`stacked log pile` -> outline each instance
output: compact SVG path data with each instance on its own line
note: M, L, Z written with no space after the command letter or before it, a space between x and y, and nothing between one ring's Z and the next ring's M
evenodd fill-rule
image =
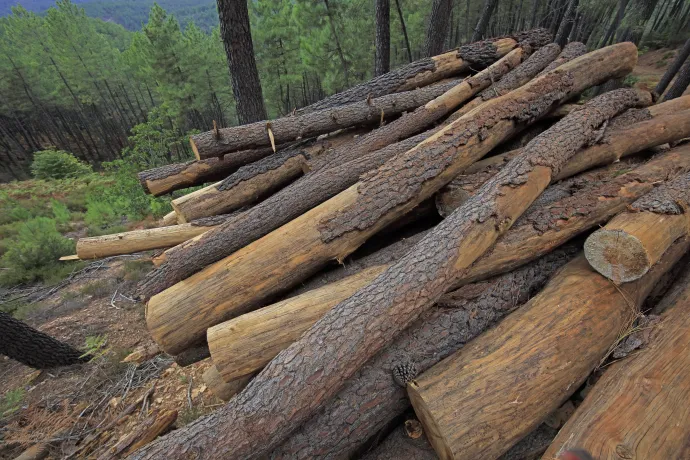
M228 403L215 412L136 451L133 458L343 458L525 458L543 453L556 435L551 452L613 445L596 428L625 395L618 374L600 381L557 437L556 429L566 418L560 408L638 322L645 298L690 248L690 142L690 96L655 105L648 90L627 88L606 92L579 105L572 102L589 89L632 72L638 51L632 43L621 43L587 53L582 43L571 43L562 50L541 30L476 43L402 68L279 119L203 133L191 138L197 161L139 175L148 192L158 194L191 185L209 185L172 201L174 211L160 228L80 240L77 255L90 258L168 247L156 260L159 265L139 286L139 294L147 300L146 325L159 347L185 365L209 357L213 364L203 377L210 389ZM662 403L687 395L675 386L690 387L688 366L669 369L662 364L676 360L684 324L663 329L650 358L616 364L634 377L648 369L668 381ZM670 415L665 422L673 437L642 442L646 453L658 448L676 454L690 428L676 426ZM644 408L631 407L628 418L645 424ZM680 304L664 313L664 325L682 312ZM560 413L556 428L548 416ZM644 440L647 430L634 430Z

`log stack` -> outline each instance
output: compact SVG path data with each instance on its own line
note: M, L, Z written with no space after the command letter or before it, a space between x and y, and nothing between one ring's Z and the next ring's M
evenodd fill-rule
M175 212L157 232L182 236L164 239L125 233L78 244L79 257L90 258L167 247L154 271L139 285L139 294L147 300L146 325L159 347L185 365L209 357L212 363L203 377L210 389L228 403L199 422L178 429L134 453L133 458L313 458L317 457L426 458L512 458L541 453L557 434L544 423L610 355L616 344L637 326L645 298L662 277L667 279L689 248L690 143L680 142L690 136L690 96L655 105L649 92L632 88L613 90L578 105L572 102L588 89L629 74L637 62L637 48L624 42L587 53L582 44L572 43L563 49L545 39L543 30L515 36L484 41L397 70L282 118L234 128L215 129L191 138L199 159L185 166L170 167L179 177L147 172L140 177L151 193L164 193L180 186L212 184L172 201ZM586 400L574 417L593 427L600 418L610 406L605 401L616 401L616 379L610 378L589 407ZM683 328L667 328L657 356L628 368L635 376L658 360L674 359L674 343ZM586 450L601 442L580 424L564 425ZM690 387L690 376L679 371L665 376L673 385ZM575 447L569 436L558 436L549 453ZM206 163L231 164L216 175L198 173ZM690 432L668 419L676 440ZM198 229L199 219L216 219L213 227ZM670 322L681 308L669 308L665 314ZM666 452L678 452L679 443L667 442Z

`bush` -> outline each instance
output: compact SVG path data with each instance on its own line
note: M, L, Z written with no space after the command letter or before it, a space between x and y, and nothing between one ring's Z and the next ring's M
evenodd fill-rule
M20 225L18 233L11 241L6 252L0 260L5 270L0 271L0 284L7 286L39 280L45 281L54 280L56 274L63 276L71 266L66 265L60 266L59 257L75 252L75 243L71 240L64 237L58 232L55 220L44 217L37 217L29 220Z
M87 164L80 161L73 155L68 152L60 150L45 150L34 153L34 158L31 166L31 170L34 177L40 179L56 179L75 178L86 175L92 172L92 168Z

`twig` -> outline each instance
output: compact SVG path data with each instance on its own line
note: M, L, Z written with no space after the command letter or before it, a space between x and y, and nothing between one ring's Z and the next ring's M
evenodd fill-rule
M191 391L193 382L193 378L191 375L190 378L187 390L187 397L188 403L190 410L193 409L193 403L191 395Z

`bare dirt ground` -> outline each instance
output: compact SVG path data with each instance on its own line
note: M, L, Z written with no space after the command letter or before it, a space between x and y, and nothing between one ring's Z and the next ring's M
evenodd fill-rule
M39 372L0 356L0 459L14 458L26 448L39 442L52 441L49 458L64 458L74 454L96 458L107 453L110 448L138 427L147 416L169 410L178 411L177 428L222 405L222 401L211 394L202 381L202 374L210 365L209 360L181 369L167 355L159 355L140 364L121 363L121 359L138 347L155 347L145 325L145 306L129 299L129 292L150 265L142 261L138 270L127 269L127 262L133 258L121 257L92 265L92 271L52 294L26 315L26 321L44 332L78 347L83 347L87 340L104 342L97 352L100 356L86 364ZM652 89L675 56L676 50L662 49L642 54L633 75L637 85ZM151 395L129 415L121 417L126 408L153 389ZM94 449L84 450L84 443L95 438Z

